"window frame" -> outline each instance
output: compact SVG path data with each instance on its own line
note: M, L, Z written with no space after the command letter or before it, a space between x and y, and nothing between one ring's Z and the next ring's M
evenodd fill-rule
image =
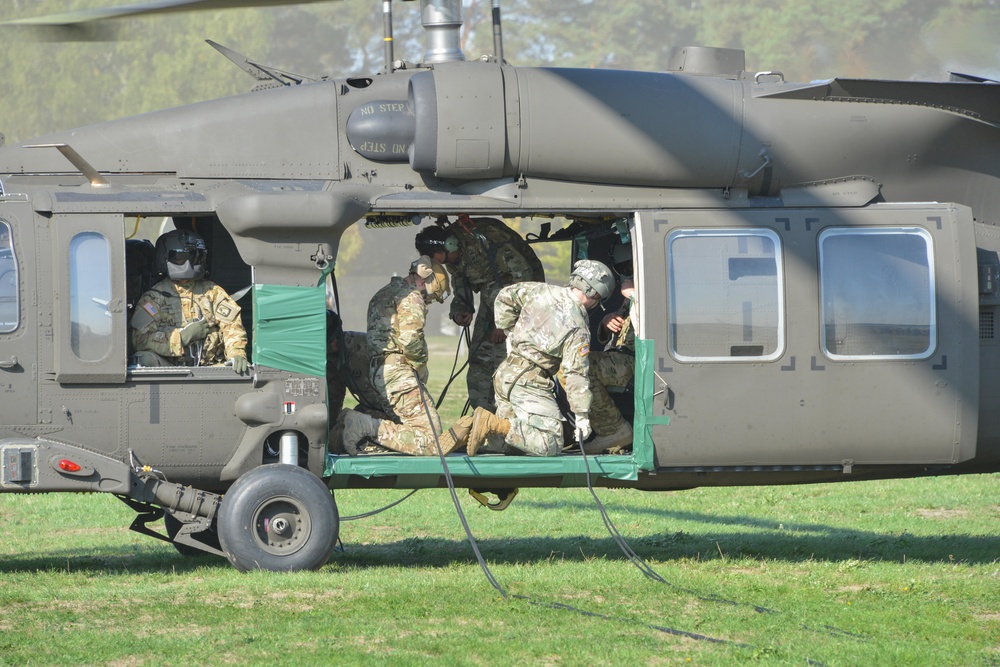
M822 230L817 236L817 275L819 294L819 310L820 348L823 355L832 361L874 361L897 360L901 361L926 360L934 355L938 345L937 302L937 276L935 268L935 256L934 237L929 231L919 226L907 225L895 226L864 226L830 227ZM924 241L926 251L928 294L928 345L922 352L906 354L842 354L833 352L829 349L827 335L825 262L824 243L827 239L849 235L860 236L886 236L890 235L917 236Z
M106 235L97 231L80 231L71 237L68 249L69 304L70 349L79 360L85 362L99 362L107 359L114 349L114 315L108 307L114 298L113 279L113 263L110 242ZM84 307L89 308L94 305L104 308L104 315L109 318L106 334L99 334L95 328L84 338L84 325L86 321L81 312ZM96 356L84 356L83 351L92 346L96 349L101 347ZM98 259L103 261L103 267L95 264ZM100 293L89 288L100 288ZM95 241L100 245L92 246Z
M766 227L728 227L724 228L680 228L672 230L668 235L666 241L668 289L669 336L668 351L673 358L681 362L692 363L751 363L772 362L781 358L785 353L787 341L786 333L787 321L787 301L785 293L785 270L783 258L784 249L781 236L773 229ZM680 239L707 237L763 237L771 241L774 249L777 320L775 324L775 350L767 354L751 356L696 356L678 352L676 330L677 323L675 265L673 258L673 244Z

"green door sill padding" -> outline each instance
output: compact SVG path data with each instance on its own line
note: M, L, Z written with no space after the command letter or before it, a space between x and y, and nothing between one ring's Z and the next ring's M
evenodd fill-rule
M456 453L445 458L451 476L465 478L527 478L563 476L563 486L586 486L586 468L582 456L577 453L546 457L487 455L472 457ZM436 487L436 478L444 472L438 456L379 455L346 456L328 455L324 477L334 476L330 486L336 488L347 486L347 477L354 475L369 478L393 476L405 476L398 486L405 487L409 481L417 482L416 476L429 476L425 483ZM635 460L629 455L600 455L587 457L592 477L603 477L625 481L636 481L638 470Z

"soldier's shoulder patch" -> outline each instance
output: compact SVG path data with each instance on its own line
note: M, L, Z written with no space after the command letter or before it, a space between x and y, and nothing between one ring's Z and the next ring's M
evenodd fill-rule
M233 322L239 314L241 309L235 302L227 298L218 304L215 309L215 313L218 319L227 322Z
M147 309L143 308L138 308L135 312L130 322L131 326L135 329L141 331L145 329L155 322L155 318L151 315Z
M583 356L587 356L590 352L590 348L589 344L585 344L580 346L578 352L581 357Z
M158 313L158 309L155 303L151 302L146 302L142 307L150 316L155 317Z

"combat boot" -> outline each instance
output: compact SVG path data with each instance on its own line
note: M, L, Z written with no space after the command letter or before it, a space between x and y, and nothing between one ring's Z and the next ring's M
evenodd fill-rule
M358 445L367 437L377 439L379 425L380 421L366 414L353 410L347 410L344 416L343 439L342 437L344 451L348 454L354 456L358 455L360 451Z
M454 425L440 436L439 440L442 453L446 455L459 449L466 446L470 432L472 427L473 419L472 415L462 416Z
M613 433L601 436L599 435L588 442L584 443L584 450L586 454L591 455L599 454L610 449L616 449L620 451L627 447L630 447L633 441L633 429L624 419Z
M506 437L510 429L510 420L500 418L482 407L477 407L474 412L471 431L468 437L467 452L468 456L475 456L490 434L495 434Z

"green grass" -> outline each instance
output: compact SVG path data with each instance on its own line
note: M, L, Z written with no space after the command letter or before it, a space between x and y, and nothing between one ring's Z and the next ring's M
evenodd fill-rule
M295 574L238 573L220 558L182 558L171 546L127 531L133 513L113 497L98 495L0 495L0 665L105 665L110 666L399 664L404 665L807 665L1000 665L1000 475L787 487L705 489L659 494L625 490L598 490L617 528L666 583L650 580L628 562L605 529L587 489L524 489L506 512L485 510L460 489L459 501L481 551L507 598L490 585L476 561L447 490L422 490L401 505L370 518L341 524L343 547L321 571ZM337 501L343 517L375 509L403 496L403 490L338 490ZM432 339L431 391L437 396L451 366L455 339ZM441 416L446 424L459 414L465 377L454 382Z
M342 526L343 547L320 572L295 574L239 573L219 558L182 558L170 546L126 531L132 513L114 498L103 496L0 496L0 527L5 537L0 550L0 665L355 664L372 661L396 664L575 665L579 664L726 665L749 661L770 665L1000 665L1000 480L996 475L818 486L696 490L667 494L602 489L599 494L629 544L669 583L649 580L627 561L606 532L587 490L525 489L505 513L485 510L460 491L461 506L493 573L510 597L503 599L481 572L446 490L425 490L388 512ZM336 494L342 515L372 510L401 496L404 492L351 490Z

